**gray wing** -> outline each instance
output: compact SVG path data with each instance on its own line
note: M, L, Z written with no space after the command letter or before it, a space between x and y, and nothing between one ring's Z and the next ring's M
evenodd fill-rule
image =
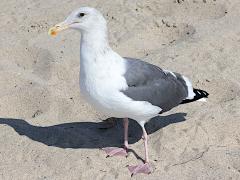
M124 75L128 85L128 88L122 92L126 95L134 100L139 101L147 101L156 106L161 108L163 112L167 111L178 105L187 97L188 93L187 86L184 80L180 74L176 73L172 74L171 72L165 71L158 67L149 63L137 59L129 58L125 58L126 62L126 67L127 69Z

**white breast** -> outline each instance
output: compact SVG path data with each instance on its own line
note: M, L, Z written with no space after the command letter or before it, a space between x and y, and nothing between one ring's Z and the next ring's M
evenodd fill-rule
M127 117L134 119L138 121L145 121L157 115L162 109L149 103L144 101L135 101L120 92L128 87L126 81L124 77L125 69L125 60L116 53L110 49L107 51L99 51L97 54L89 51L92 49L83 48L81 51L80 76L80 88L82 94L88 102L98 110L109 116L114 117L122 118ZM81 52L84 51L84 53Z
M116 107L116 102L119 98L118 97L120 93L119 89L125 89L127 86L126 82L122 75L124 74L124 65L122 60L116 54L112 53L108 53L106 54L101 54L93 60L86 60L83 58L90 58L88 57L81 57L80 81L80 86L81 92L90 104L91 104L97 109L104 112L105 114L113 111L114 107ZM109 58L115 61L108 61Z

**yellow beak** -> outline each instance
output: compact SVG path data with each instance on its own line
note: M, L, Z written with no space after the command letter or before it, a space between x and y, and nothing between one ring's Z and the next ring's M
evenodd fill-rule
M62 22L58 24L57 24L53 27L49 29L48 33L50 36L55 37L58 33L59 32L69 28L69 24L65 23L67 22Z

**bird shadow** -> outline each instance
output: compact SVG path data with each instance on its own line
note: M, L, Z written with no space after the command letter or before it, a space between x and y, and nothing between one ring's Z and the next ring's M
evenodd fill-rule
M102 123L92 122L76 122L59 124L51 126L36 126L29 124L26 120L21 119L0 118L0 124L4 124L10 126L20 135L26 136L34 141L40 142L48 146L53 146L61 148L93 148L116 147L121 147L123 140L123 127L121 119L116 119L116 124L114 127L106 129L102 129ZM145 126L148 134L152 134L162 128L174 123L185 121L186 113L178 113L169 115L166 116L156 117L150 120ZM129 125L129 143L131 144L135 143L141 139L142 135L142 130L136 121L130 120Z

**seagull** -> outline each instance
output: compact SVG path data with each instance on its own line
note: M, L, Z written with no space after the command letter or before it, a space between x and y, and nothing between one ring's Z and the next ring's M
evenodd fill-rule
M132 176L138 173L143 173L147 174L151 173L151 167L149 163L148 148L148 137L144 126L150 119L159 115L181 104L205 99L209 96L206 91L198 89L194 89L188 78L178 73L162 69L159 67L141 60L133 58L122 57L111 49L108 41L107 22L101 13L96 9L89 7L81 7L73 12L62 22L49 29L49 35L55 36L61 31L68 29L75 29L81 33L80 52L80 76L79 80L80 86L80 91L88 102L99 111L109 116L123 119L124 135L124 148L110 147L102 149L107 153L107 156L127 156L127 151L129 147L128 140L128 130L129 118L135 120L142 128L145 152L145 160L143 164L127 166Z

